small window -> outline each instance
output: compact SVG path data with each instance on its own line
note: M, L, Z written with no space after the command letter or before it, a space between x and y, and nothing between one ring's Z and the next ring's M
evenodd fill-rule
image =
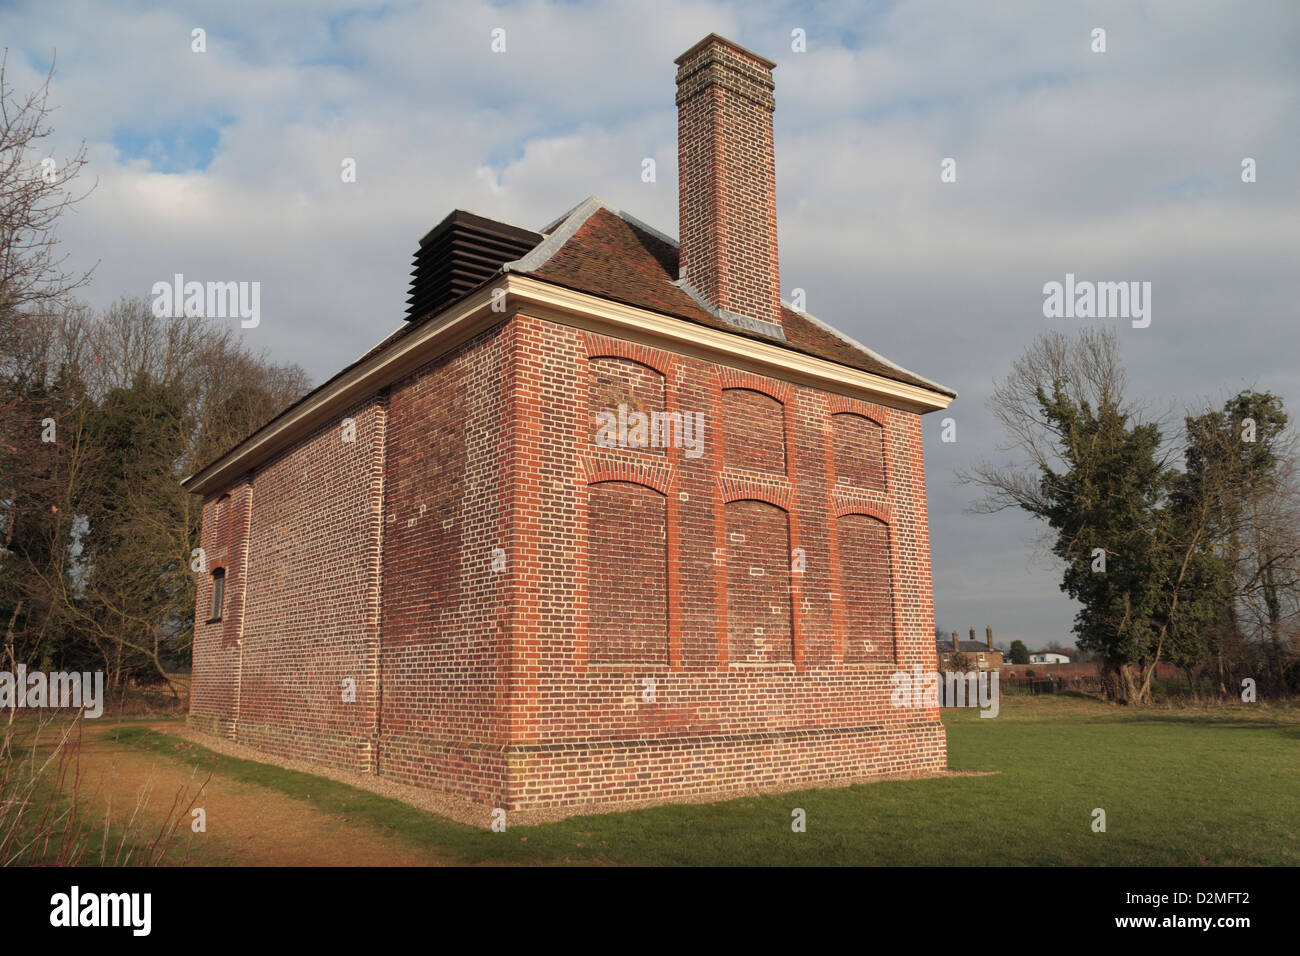
M212 575L213 585L212 608L210 621L214 622L222 619L224 596L225 568L217 568Z

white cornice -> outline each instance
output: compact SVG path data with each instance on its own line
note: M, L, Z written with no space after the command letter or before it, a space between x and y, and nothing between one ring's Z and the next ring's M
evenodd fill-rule
M490 326L509 317L503 302L493 311L493 288L485 287L389 347L335 378L264 426L221 458L181 482L182 486L193 493L204 493L227 484L256 467L318 425Z
M671 351L695 353L712 361L918 413L945 409L954 398L943 392L908 384L768 343L612 301L524 276L507 276L511 310L534 314L539 306L547 312L539 317L635 340L650 341Z

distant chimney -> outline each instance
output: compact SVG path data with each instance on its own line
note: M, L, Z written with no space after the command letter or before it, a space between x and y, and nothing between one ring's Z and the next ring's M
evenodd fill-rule
M772 113L774 109L772 70L776 64L712 33L676 59L679 132L679 201L681 277L694 295L730 324L783 339L778 264Z
M993 636L991 625L986 626L986 630L987 646L990 651L994 651Z
M959 651L959 640L957 632L952 632L952 639L953 647L954 651Z

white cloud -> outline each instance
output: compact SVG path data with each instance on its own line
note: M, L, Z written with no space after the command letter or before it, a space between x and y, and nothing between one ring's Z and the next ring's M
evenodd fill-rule
M1066 273L1154 282L1153 326L1121 334L1136 390L1187 401L1254 384L1300 401L1294 363L1300 199L1296 113L1300 14L1292 3L1200 3L990 4L915 2L847 10L671 1L662 4L231 2L219 6L73 3L24 3L6 12L13 82L28 89L58 50L56 156L87 140L98 187L62 230L75 265L102 260L88 296L97 306L173 275L262 281L264 323L244 335L323 380L402 321L410 257L420 236L456 206L535 229L594 192L670 234L676 232L674 57L712 30L776 59L778 205L784 286L807 288L809 310L908 367L958 388L959 444L938 443L938 416L926 419L937 611L951 626L1063 634L1072 616L1050 570L1037 571L1038 603L1022 601L1026 522L961 514L969 492L952 487L951 471L989 453L998 436L979 399L1034 335L1050 326L1041 314L1041 285ZM215 144L207 168L167 172L115 149L152 136L167 150L181 132L180 159ZM1087 51L1092 26L1108 29L1108 53ZM1259 183L1240 183L1241 157L1259 161ZM938 162L955 156L959 182L940 184ZM192 27L208 30L208 53L189 52ZM507 29L507 54L489 52L490 29ZM791 28L808 30L809 52L790 52ZM358 183L339 182L342 158L357 159ZM658 183L639 181L644 156L657 160Z

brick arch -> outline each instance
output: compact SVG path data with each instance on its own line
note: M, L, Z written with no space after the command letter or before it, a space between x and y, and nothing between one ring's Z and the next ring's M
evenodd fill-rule
M834 412L830 417L832 437L832 458L834 473L833 488L839 490L848 489L888 494L888 475L885 431L880 422L854 411Z
M892 524L892 515L890 507L884 503L857 499L847 495L836 493L832 495L831 507L832 516L838 518L848 515L858 515L870 517L888 526Z
M675 368L675 359L672 354L659 349L611 337L588 332L583 333L583 342L588 360L600 358L615 358L630 361L647 367L656 371L666 379L671 378Z
M631 358L619 356L593 357L587 361L588 414L589 420L585 427L590 432L586 440L591 447L600 447L597 442L602 412L622 419L621 405L625 407L628 420L627 445L610 450L616 453L628 451L664 458L668 451L656 441L648 419L655 414L670 411L668 380L660 370ZM638 436L634 425L638 412L647 416L643 434ZM648 444L636 444L638 438Z
M586 622L587 660L594 663L668 664L670 660L670 567L669 500L665 494L647 484L618 480L604 480L589 485L586 522L587 612Z
M887 407L873 403L847 397L841 395L833 394L829 396L828 407L829 414L833 415L843 413L855 414L872 420L883 428L887 428L889 423L890 411Z
M600 355L588 357L588 376L589 382L600 367L612 372L623 371L639 374L660 391L659 398L661 408L666 398L667 377L663 371L653 365L625 356Z
M608 482L620 482L645 486L665 496L672 494L676 487L676 475L673 466L660 465L637 460L612 460L584 457L582 461L584 481L590 486Z
M725 467L737 470L785 476L787 472L786 427L786 404L765 391L737 386L722 388L721 405L722 460Z
M789 403L791 387L787 382L766 378L752 373L726 367L717 367L715 372L720 390L739 389L756 391L766 395L784 405Z
M839 590L843 631L843 658L846 663L891 662L895 660L896 647L895 592L891 528L882 518L859 509L835 516L838 557Z
M788 484L767 483L751 478L724 474L719 477L719 493L724 504L744 500L751 500L767 503L788 513L792 511L793 492Z

